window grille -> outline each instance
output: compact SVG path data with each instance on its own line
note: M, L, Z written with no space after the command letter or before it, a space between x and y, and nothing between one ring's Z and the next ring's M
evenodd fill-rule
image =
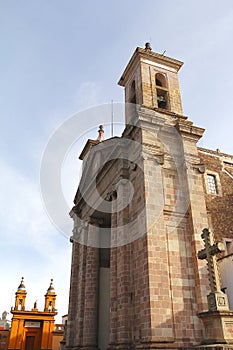
M207 174L208 186L209 192L213 194L217 194L217 190L216 179L215 175L209 174Z

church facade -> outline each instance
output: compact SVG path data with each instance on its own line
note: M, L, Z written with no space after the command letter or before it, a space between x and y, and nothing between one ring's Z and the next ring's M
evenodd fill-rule
M198 147L197 143L205 131L183 115L178 76L182 62L154 52L147 42L145 49L137 48L118 82L125 90L125 127L122 136L103 140L103 129L101 125L99 140L88 140L80 156L83 161L83 171L71 214L74 221L73 235L71 241L73 246L68 320L66 330L66 349L107 350L114 349L188 349L209 344L226 343L229 350L233 341L233 314L230 310L227 294L231 285L222 285L219 276L217 260L230 256L233 239L232 220L233 188L233 156Z
M56 296L52 279L48 289L45 295L45 305L43 311L39 311L37 307L37 302L34 303L34 307L30 310L26 310L26 298L27 292L24 283L23 277L15 295L15 305L11 312L13 316L12 319L10 335L9 339L8 350L34 350L45 349L49 350L56 349L53 345L53 338L55 317L57 314L55 307Z

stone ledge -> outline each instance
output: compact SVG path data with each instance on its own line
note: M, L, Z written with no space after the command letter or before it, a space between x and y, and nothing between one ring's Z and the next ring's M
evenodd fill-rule
M233 349L233 345L225 344L212 344L208 345L201 345L189 347L183 347L178 350L231 350Z

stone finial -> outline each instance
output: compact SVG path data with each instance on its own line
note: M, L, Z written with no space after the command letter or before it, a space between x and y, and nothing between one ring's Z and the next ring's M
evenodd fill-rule
M104 141L104 128L103 130L104 126L103 125L99 125L99 130L98 131L99 135L97 139L97 141L101 142Z
M148 42L146 42L145 46L145 50L148 51L152 51L152 48L150 43Z
M51 279L50 285L47 291L48 292L54 292L53 279Z
M18 292L20 290L25 290L26 289L24 283L24 277L22 277L21 282L18 288Z
M38 311L37 304L37 299L34 303L34 305L32 311Z

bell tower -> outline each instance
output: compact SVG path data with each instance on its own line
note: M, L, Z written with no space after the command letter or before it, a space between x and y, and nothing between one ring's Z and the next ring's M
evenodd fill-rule
M24 277L22 277L21 282L16 293L15 301L15 305L14 310L18 310L21 311L25 310L26 293L26 289L24 283Z
M169 112L169 114L176 114L180 115L183 113L178 78L178 72L183 64L181 61L153 52L150 43L146 43L145 49L139 48L136 49L131 59L125 69L118 83L125 88L125 103L134 103L148 108L155 109L165 112Z
M54 312L56 311L55 306L56 296L53 284L53 279L51 279L51 282L49 287L45 295L45 303L44 312Z
M178 78L178 73L183 63L177 60L152 51L148 42L145 48L136 48L119 81L119 85L125 88L126 116L126 126L121 138L111 138L98 143L93 143L84 164L82 176L74 201L74 206L70 214L74 221L73 235L71 241L73 245L70 289L69 316L67 326L66 349L114 350L147 349L190 349L202 341L203 324L198 314L207 309L208 279L205 263L197 258L198 251L203 247L200 234L204 227L208 227L208 221L202 177L203 169L198 152L197 143L204 133L204 129L196 126L183 113ZM101 245L94 246L87 244L96 238L99 243L108 229L111 244L108 250L103 250ZM95 169L97 153L103 162L97 174ZM100 270L105 268L107 276L106 280L101 280ZM98 203L95 195L99 195L98 206L90 205L89 199L93 198L93 203ZM107 213L103 210L109 202ZM108 256L104 258L106 251Z

